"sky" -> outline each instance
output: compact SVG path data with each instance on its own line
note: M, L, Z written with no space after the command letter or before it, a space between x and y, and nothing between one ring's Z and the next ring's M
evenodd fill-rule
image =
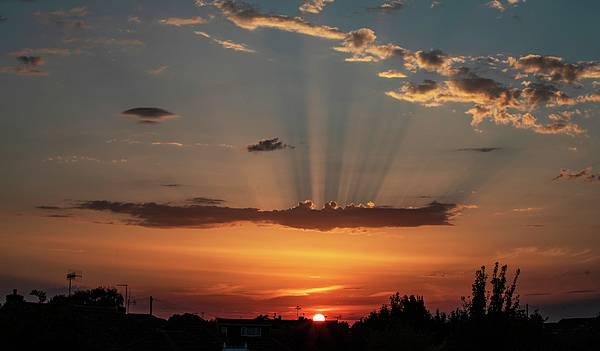
M0 270L0 295L10 294L14 288L24 295L33 289L66 294L68 269L82 270L82 281L73 282L76 289L127 285L135 302L130 312L148 313L150 295L155 299L154 313L165 318L174 313L193 312L208 318L251 317L264 314L293 318L319 314L352 322L387 302L391 294L422 295L428 310L449 312L461 306L460 297L470 295L475 271L484 265L490 275L495 262L508 266L509 281L520 268L517 289L521 303L554 321L567 317L594 317L600 310L600 50L597 44L599 1L473 0L423 0L193 1L88 1L0 0Z

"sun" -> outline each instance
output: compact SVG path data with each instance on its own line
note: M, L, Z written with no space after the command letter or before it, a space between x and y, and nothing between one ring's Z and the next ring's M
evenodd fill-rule
M325 317L321 314L316 314L315 316L314 314L313 321L325 321Z

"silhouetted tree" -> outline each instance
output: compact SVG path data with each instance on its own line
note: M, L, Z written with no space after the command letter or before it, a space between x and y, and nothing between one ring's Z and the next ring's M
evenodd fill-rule
M123 306L124 300L123 296L113 287L99 287L94 289L76 291L76 292L69 296L65 295L55 295L50 301L51 304L59 304L78 305L102 307L113 307L115 308Z
M38 298L38 302L40 303L44 303L47 299L47 294L43 291L35 289L31 291L29 295L37 296Z
M25 302L21 303L6 304L0 308L0 350L56 350L61 349L84 350L112 350L116 348L116 340L120 332L104 318L102 313L97 315L87 313L76 305L116 308L123 305L123 297L113 288L99 288L87 290L77 292L70 296L60 295L54 297L47 303L34 304ZM33 290L31 294L37 296L41 303L47 295L43 291ZM120 315L115 310L111 312Z
M488 276L485 272L485 265L475 272L475 281L472 286L472 296L470 300L462 297L463 305L463 310L458 310L452 313L450 318L451 330L446 340L446 344L449 350L534 350L538 348L543 332L543 320L536 311L532 316L527 316L525 311L519 308L519 297L514 295L520 270L517 269L511 286L507 287L506 273L507 269L506 264L500 268L496 261L491 281L491 290L487 291L487 282Z
M351 350L429 350L434 344L434 330L431 314L426 308L422 296L406 295L401 297L399 293L390 296L390 303L382 305L380 309L370 313L368 317L354 324L351 330L350 344Z

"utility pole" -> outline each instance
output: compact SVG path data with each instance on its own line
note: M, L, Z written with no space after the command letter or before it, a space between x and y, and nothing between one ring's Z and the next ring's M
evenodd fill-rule
M152 309L153 297L151 296L150 295L149 304L150 315L152 315Z
M128 315L129 311L129 305L128 288L128 284L117 284L117 286L125 286L126 291L125 294L126 314L127 313Z
M300 306L296 306L295 308L297 312L297 318L298 320L298 316L299 310L302 308Z

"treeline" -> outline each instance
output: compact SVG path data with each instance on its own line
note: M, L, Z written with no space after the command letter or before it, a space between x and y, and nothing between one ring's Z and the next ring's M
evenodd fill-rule
M520 273L518 269L511 284L507 284L507 266L500 267L496 262L491 278L486 273L484 266L476 272L475 281L472 286L472 296L462 298L463 306L448 314L437 311L433 314L426 308L423 297L395 294L390 297L390 302L349 327L339 323L328 323L319 329L301 325L273 330L273 336L295 351L376 351L409 350L413 351L440 350L456 351L483 350L497 351L520 350L597 350L600 344L598 333L564 339L556 338L553 333L546 328L542 316L536 311L529 315L519 306L519 296L515 296L516 283Z
M118 339L122 337L119 326L112 317L109 310L108 316L89 315L85 308L111 308L117 314L124 314L123 297L115 288L98 287L94 289L77 291L70 295L56 295L46 303L47 297L45 292L38 290L32 290L30 294L38 297L38 303L11 303L7 301L0 309L0 350L56 350L68 348L74 350L114 350Z
M296 321L273 319L261 315L256 318L271 322L271 336L294 351L394 351L398 350L417 351L462 351L479 350L502 351L517 350L521 351L536 350L598 350L600 343L600 317L590 332L556 336L536 311L529 315L519 304L519 296L515 294L517 280L520 273L518 269L510 283L506 278L507 266L500 267L496 262L491 277L486 273L485 266L476 271L471 296L462 298L462 307L448 314L438 312L432 313L426 308L423 296L391 295L389 302L350 326L344 322L314 322L306 318ZM113 288L100 288L78 291L68 296L59 294L47 302L47 296L43 291L33 290L30 294L38 297L39 303L11 303L7 301L0 309L0 350L27 350L68 348L79 350L116 350L147 335L149 331L132 321L133 315L126 315L123 306L123 297ZM196 316L200 321L216 331L215 321L205 321ZM16 293L11 298L24 298Z

